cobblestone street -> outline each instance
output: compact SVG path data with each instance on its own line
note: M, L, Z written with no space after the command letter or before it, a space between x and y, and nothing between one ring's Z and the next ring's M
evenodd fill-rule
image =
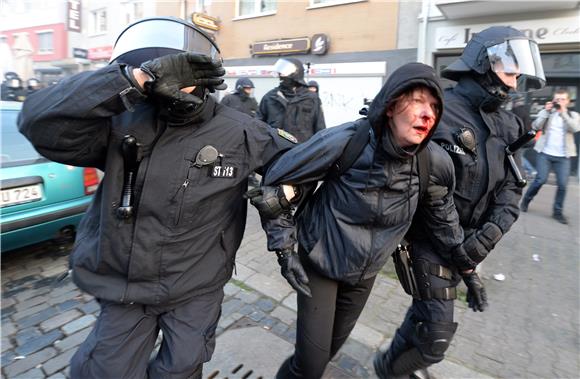
M555 187L547 184L524 214L483 265L482 270L487 288L490 307L485 313L473 313L458 299L456 317L459 327L445 361L431 369L437 378L578 378L580 372L579 295L580 291L578 277L580 267L579 236L579 186L570 182L566 203L570 225L562 225L550 218ZM69 245L62 247L50 243L2 255L2 378L67 378L70 357L89 332L98 314L99 306L91 296L81 293L68 277L60 282L56 280L66 270ZM221 319L218 328L217 350L232 330L257 327L286 349L272 366L278 367L295 338L296 296L279 272L275 257L266 251L265 238L254 210L250 209L246 233L236 260L236 274L226 287ZM325 378L373 378L372 361L375 350L388 343L410 303L388 265L377 280L370 299L353 333L327 370ZM204 379L227 363L213 360L204 372ZM242 350L247 341L238 341L227 348Z

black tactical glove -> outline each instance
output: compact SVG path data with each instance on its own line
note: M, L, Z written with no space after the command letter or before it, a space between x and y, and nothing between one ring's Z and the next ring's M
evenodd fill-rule
M465 239L462 244L455 249L452 254L452 263L460 270L474 269L479 263L485 259L488 254L495 246L501 238L503 234L500 228L495 224L491 222L486 222L483 226Z
M261 216L267 219L272 219L276 218L285 211L290 211L292 208L290 201L287 200L283 190L282 185L277 186L261 186L248 191L244 195L244 197L250 199L251 204L258 210Z
M278 258L278 262L281 267L281 274L295 290L308 297L312 297L310 289L308 286L309 280L300 261L297 253L290 249L278 251L276 253Z
M467 294L467 299L468 305L474 312L478 311L482 312L488 307L486 291L483 283L477 273L474 271L470 273L462 273L463 280L468 289Z
M220 90L227 88L222 77L226 72L220 61L215 61L207 56L185 52L183 53L166 55L152 60L147 61L141 64L140 69L145 72L153 78L153 80L145 83L145 88L148 93L155 95L159 97L186 103L191 103L200 104L204 101L198 97L180 90L180 89L192 86L200 86L208 88L212 93L216 89Z

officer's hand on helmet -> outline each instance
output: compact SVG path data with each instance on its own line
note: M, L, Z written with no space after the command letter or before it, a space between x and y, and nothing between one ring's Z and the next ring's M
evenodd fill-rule
M457 246L452 253L451 258L452 262L458 269L463 270L475 268L477 264L484 260L489 253L499 241L503 234L500 228L495 224L491 222L487 222L480 228L466 238L461 245Z
M292 249L285 249L287 250L277 251L276 254L278 258L278 262L281 268L281 274L295 290L308 297L312 297L310 288L308 287L309 280L301 263L300 262L298 254Z
M142 63L140 69L145 72L153 78L153 80L145 83L145 88L147 92L159 97L174 100L181 102L199 104L204 101L198 97L183 91L181 89L194 86L200 86L205 87L213 91L226 88L222 76L226 73L221 62L213 60L207 56L185 52L183 53L167 55Z
M243 197L250 199L251 204L256 207L262 217L270 219L277 218L282 213L286 211L290 211L292 207L290 202L286 197L283 190L282 185L277 186L263 186L255 188L245 193Z
M488 307L486 291L483 283L478 274L474 271L468 273L462 273L462 277L464 282L467 287L467 302L469 307L475 312L479 311L482 312Z

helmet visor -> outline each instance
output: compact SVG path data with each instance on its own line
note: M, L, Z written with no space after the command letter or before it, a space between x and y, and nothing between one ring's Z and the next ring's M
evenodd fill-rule
M217 60L220 59L219 51L207 36L193 27L184 23L168 18L156 18L152 19L146 19L131 25L120 34L115 44L110 62L113 62L124 54L142 49L167 49L168 51L189 52L205 55Z
M544 86L546 82L539 51L536 42L525 39L511 39L496 45L491 46L487 48L487 55L489 59L492 70L505 82L504 77L512 77L514 81L517 77L517 83L514 87L519 92L525 92L540 89Z
M293 63L292 62L285 59L280 59L275 63L274 67L274 71L278 73L280 77L288 77L293 75L291 74L295 74L298 73L298 67Z

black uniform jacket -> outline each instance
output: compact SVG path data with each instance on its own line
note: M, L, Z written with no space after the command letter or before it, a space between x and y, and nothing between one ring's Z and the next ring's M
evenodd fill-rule
M248 95L244 93L237 92L227 95L221 100L220 104L227 106L253 117L257 117L258 104L255 98Z
M425 220L431 228L433 237L443 249L450 249L463 241L463 235L453 201L454 175L452 163L446 153L437 145L426 141L412 152L405 151L393 144L390 129L387 125L385 106L392 97L399 94L411 84L430 84L428 73L425 79L409 80L407 76L391 77L370 106L368 118L372 126L369 142L353 165L341 177L326 177L329 170L342 153L346 144L355 131L355 123L351 122L321 131L306 142L285 153L267 172L264 179L267 185L282 183L292 184L309 183L325 180L309 200L298 217L297 240L308 254L308 259L318 271L330 278L350 283L369 278L378 273L409 228L419 200L419 180L415 153L423 147L429 150L431 165L430 188L443 187L446 195L436 199L428 195L421 201ZM280 250L291 247L296 240L293 222L282 219L264 223L268 236L269 250ZM383 134L378 139L377 131ZM414 77L421 73L412 72Z
M504 148L525 132L522 122L512 113L500 108L490 111L485 108L491 97L486 90L470 78L465 77L454 88L445 90L445 110L441 122L432 139L445 149L453 160L456 176L456 185L454 198L460 218L461 225L469 232L480 227L486 222L490 221L498 225L502 232L506 233L519 216L519 202L522 190L515 185L516 181L509 167ZM476 142L475 151L470 151L458 141L457 135L463 129L473 132Z
M273 127L281 129L286 131L293 135L299 142L303 142L309 139L315 133L325 128L325 122L320 100L318 96L310 91L305 87L298 87L296 94L292 97L285 97L279 87L271 90L263 96L260 102L258 118Z
M92 203L80 225L71 259L74 281L82 289L99 298L125 303L136 302L146 304L168 303L217 289L230 278L235 257L245 226L247 203L242 196L247 187L247 175L261 167L282 151L292 146L267 125L231 109L217 104L210 96L201 110L186 126L175 127L149 103L130 96L127 100L135 107L135 112L127 112L119 94L130 86L117 65L111 65L93 73L85 72L31 95L24 104L20 122L21 131L31 140L40 153L55 161L78 166L95 166L106 173ZM120 148L123 137L130 134L135 136L141 145L140 152L141 160L136 181L136 215L128 221L118 219L114 213L120 202L123 180L123 161ZM194 167L196 155L206 144L215 147L221 155L215 165Z

